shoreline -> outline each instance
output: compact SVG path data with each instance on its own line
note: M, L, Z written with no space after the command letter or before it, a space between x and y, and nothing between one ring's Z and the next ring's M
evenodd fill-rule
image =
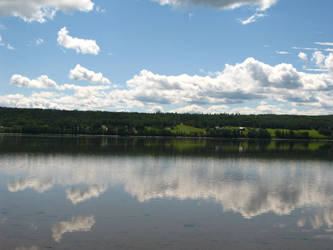
M103 138L101 137L110 138L130 138L153 139L194 139L199 140L203 139L207 140L214 140L237 141L270 141L299 142L333 142L333 139L322 139L318 138L300 139L294 139L272 138L267 139L263 138L233 138L213 137L201 136L203 137L179 136L151 136L129 135L124 136L120 135L109 135L87 134L39 134L17 133L0 133L0 135L9 136L35 137L51 137L57 138L55 137L62 138L60 137L67 138L82 138L87 137L94 138Z

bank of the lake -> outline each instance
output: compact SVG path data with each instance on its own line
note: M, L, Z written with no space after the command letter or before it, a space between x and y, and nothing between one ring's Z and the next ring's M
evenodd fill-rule
M62 134L85 135L108 135L131 136L165 136L233 138L266 139L333 139L333 115L321 116L272 115L251 115L229 114L188 114L166 113L137 113L115 112L50 110L32 109L0 108L0 132L4 133L33 134Z

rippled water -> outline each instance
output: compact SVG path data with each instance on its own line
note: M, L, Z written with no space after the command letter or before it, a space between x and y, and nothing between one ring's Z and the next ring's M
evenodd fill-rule
M0 249L150 249L332 249L333 243L333 144L329 142L258 142L213 140L121 138L101 137L37 137L0 135Z

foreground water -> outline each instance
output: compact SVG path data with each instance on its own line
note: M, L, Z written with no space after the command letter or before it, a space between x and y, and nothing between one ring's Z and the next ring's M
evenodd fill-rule
M253 249L332 249L333 243L333 144L329 142L257 142L212 140L120 138L90 137L37 137L0 135L0 249L32 250L47 249Z

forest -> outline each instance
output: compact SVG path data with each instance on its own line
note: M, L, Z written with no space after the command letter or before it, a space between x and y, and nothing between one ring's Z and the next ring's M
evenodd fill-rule
M251 115L229 114L225 113L219 114L190 114L168 113L139 113L117 112L87 111L72 111L37 109L0 108L0 133L7 133L41 134L104 135L139 136L180 136L203 137L242 138L263 138L267 139L271 138L292 139L328 139L333 138L333 115L319 116L277 115Z

